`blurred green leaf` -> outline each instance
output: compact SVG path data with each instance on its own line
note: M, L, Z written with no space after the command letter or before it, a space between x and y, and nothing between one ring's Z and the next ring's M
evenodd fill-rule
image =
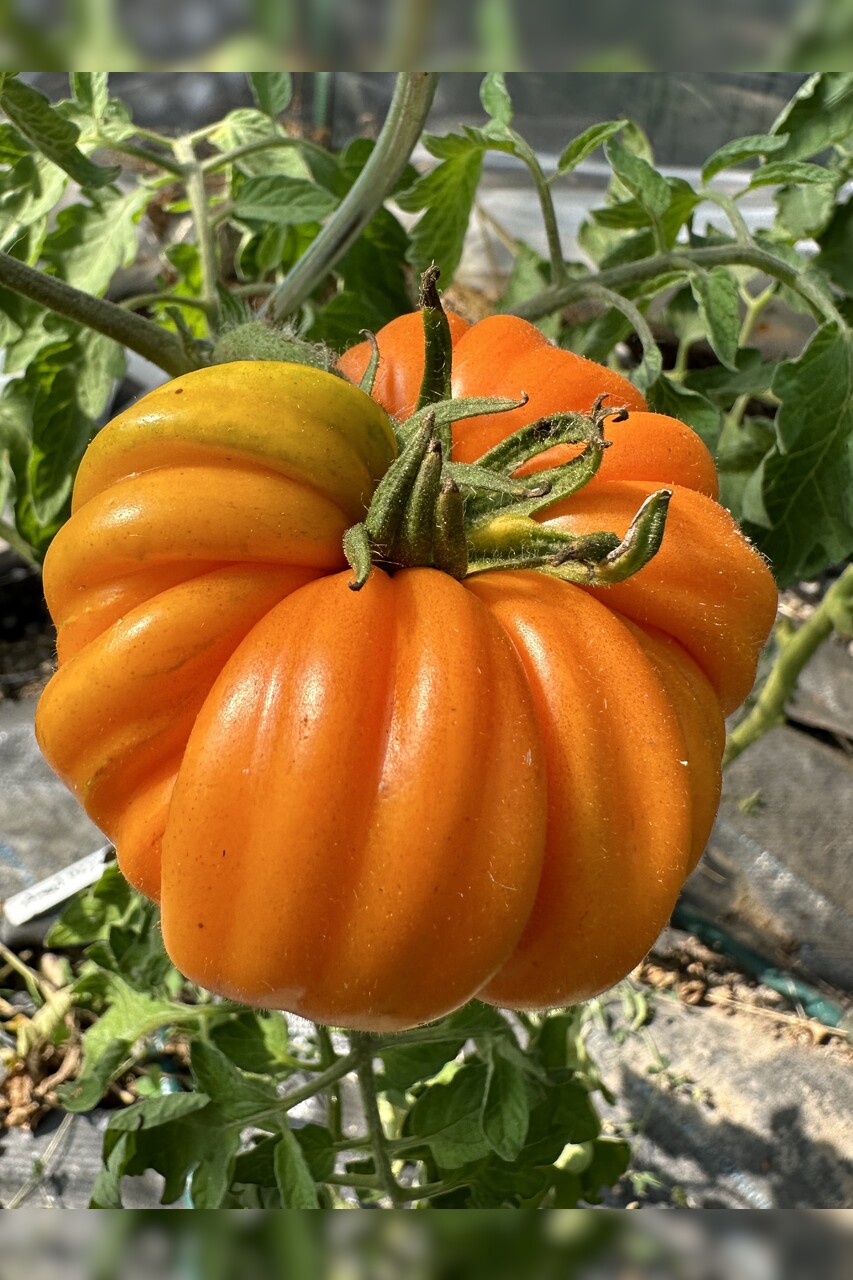
M69 77L72 96L81 109L98 121L102 119L106 111L109 98L109 72L70 72Z
M729 270L724 267L716 267L706 273L697 273L690 276L690 284L700 310L712 347L723 364L730 368L735 368L741 322L741 307L737 283Z
M502 129L508 129L513 119L513 110L511 98L507 89L503 72L488 72L481 83L480 92L480 100L483 107L494 123Z
M853 335L826 324L816 333L800 357L780 365L773 382L773 392L783 401L776 418L777 441L748 483L743 494L743 514L750 534L771 560L780 585L812 576L826 563L836 563L853 553L853 468L851 462L853 431Z
M834 180L833 176L824 166L805 162L780 160L768 162L755 171L750 180L749 190L770 185L795 184L833 184Z
M248 1124L259 1114L275 1112L278 1106L278 1095L273 1083L246 1074L218 1047L203 1040L196 1040L192 1047L190 1064L193 1078L199 1091L207 1094L229 1120Z
M853 73L841 71L824 71L811 76L801 87L774 122L771 132L775 135L787 135L787 142L777 153L779 160L797 160L818 154L833 144L848 141L853 133Z
M268 224L273 223L283 226L324 219L337 205L337 199L322 187L306 180L278 174L252 177L243 182L234 201L233 214L238 219Z
M248 76L253 96L260 110L275 119L287 110L291 102L293 90L291 73L287 72L249 72Z
M421 1095L409 1114L407 1125L408 1132L421 1138L430 1147L437 1162L442 1168L453 1169L485 1156L491 1147L482 1130L481 1113L487 1081L487 1067L483 1064L473 1064L461 1067L447 1084L433 1084Z
M282 1207L286 1209L315 1209L320 1208L314 1181L301 1146L285 1119L282 1125L282 1137L275 1147L274 1158L274 1166L277 1184L280 1192Z
M628 124L625 119L594 124L579 135L568 144L560 156L557 167L557 174L565 175L573 171L586 158L622 130Z
M246 1072L279 1076L291 1070L289 1036L286 1018L280 1012L244 1011L233 1015L211 1030L211 1041L236 1066Z
M635 154L615 138L611 138L605 145L605 154L615 174L621 182L649 212L653 217L658 218L668 209L671 197L669 187L665 178L646 160Z
M49 160L57 165L84 188L99 188L114 182L121 172L119 166L104 167L93 162L80 151L76 144L80 134L78 128L54 109L44 95L16 78L7 79L0 90L0 106L23 135Z
M706 162L702 170L702 182L707 183L720 172L736 167L747 160L768 155L783 149L789 140L786 134L759 134L746 136L731 140L716 150Z
M517 1062L501 1052L499 1042L489 1045L486 1078L481 1117L482 1131L491 1149L501 1158L508 1161L516 1159L524 1146L527 1134L530 1110L524 1076Z

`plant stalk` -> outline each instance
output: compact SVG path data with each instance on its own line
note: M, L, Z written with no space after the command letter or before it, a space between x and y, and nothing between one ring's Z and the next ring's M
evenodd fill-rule
M180 338L141 316L105 299L93 297L6 254L0 254L0 284L54 312L104 335L129 348L175 377L200 367L203 362L187 350Z
M218 283L219 273L215 240L210 220L204 171L195 154L192 143L187 138L178 138L175 144L176 155L184 167L186 190L196 237L202 276L202 292L201 296L210 329L215 332L219 313Z
M408 161L421 132L433 98L438 79L438 73L401 72L385 123L370 158L350 191L303 256L281 284L273 291L261 311L279 320L295 311L323 280L334 265L356 240L393 188Z
M784 643L769 675L753 707L729 735L723 762L727 766L748 747L771 729L785 723L785 709L803 670L821 644L836 630L843 634L853 634L853 565L849 565L835 581L813 613Z
M393 1174L386 1138L379 1111L373 1062L373 1056L377 1049L377 1040L370 1033L352 1032L350 1038L356 1060L356 1071L379 1185L394 1207L399 1204L404 1194Z
M532 321L547 315L584 296L589 287L597 286L619 292L672 270L693 267L709 270L716 266L735 265L752 267L785 284L808 302L817 318L831 322L844 331L847 323L826 292L787 263L757 246L734 243L727 245L693 249L681 248L671 254L651 256L634 263L608 269L577 280L572 280L559 287L550 286L513 309L513 314Z

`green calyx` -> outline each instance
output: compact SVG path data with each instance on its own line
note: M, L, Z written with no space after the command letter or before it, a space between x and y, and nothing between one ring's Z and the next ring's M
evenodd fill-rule
M423 274L420 297L425 339L425 369L415 413L397 428L400 454L379 483L364 521L347 531L344 552L353 571L352 590L362 589L376 563L389 572L406 567L434 567L460 580L475 573L498 569L536 569L572 583L604 585L621 581L641 569L660 548L671 491L663 489L650 496L637 513L623 539L608 531L578 536L540 522L539 518L553 505L577 492L595 476L609 442L604 438L604 422L624 416L625 409L605 409L602 396L587 414L572 412L554 414L519 428L472 464L452 460L452 425L464 418L513 410L527 402L495 398L452 399L451 387L452 344L449 326L436 289L438 270L433 266ZM541 453L563 443L582 446L579 453L567 462L519 479L517 471ZM374 335L369 335L373 352L360 386L371 395L380 358Z
M261 320L252 320L225 330L219 335L213 348L212 363L217 364L248 360L276 361L310 366L334 373L337 358L334 352L322 344L310 343L299 337L295 330L287 326L277 326Z
M662 539L670 491L661 489L644 503L623 539L609 532L578 536L541 523L535 518L585 485L597 471L608 443L602 432L610 412L597 405L591 414L561 413L521 428L474 464L452 462L449 447L450 424L470 414L470 401L446 401L417 412L401 431L403 449L378 486L364 522L347 531L343 548L354 573L351 589L361 589L375 563L390 572L403 567L430 566L460 578L491 569L535 568L572 583L601 584L617 582L638 571L656 553ZM582 444L581 453L566 463L521 479L512 473L541 452L563 443ZM515 401L478 399L476 412L503 412L517 406Z

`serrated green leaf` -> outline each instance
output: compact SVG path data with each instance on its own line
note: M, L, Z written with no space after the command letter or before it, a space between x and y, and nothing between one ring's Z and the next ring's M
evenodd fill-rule
M432 138L426 142L433 155L441 156L441 163L414 183L412 187L398 196L398 203L407 212L425 211L412 229L408 260L418 271L422 271L434 261L441 269L443 286L450 283L460 260L474 199L481 175L484 146L481 142L455 134L440 139Z
M21 158L4 177L0 193L0 249L21 257L20 244L27 229L31 229L31 242L24 258L31 261L37 254L43 233L43 221L53 210L67 186L68 176L61 168L42 156L32 153Z
M444 1066L455 1058L465 1043L465 1037L455 1037L444 1040L385 1049L381 1055L384 1068L384 1077L390 1087L404 1093L413 1085L422 1081L427 1081L439 1073Z
M299 1126L293 1126L292 1131L300 1147L306 1164L312 1178L317 1182L322 1182L333 1173L335 1165L335 1151L331 1132L325 1126L310 1123Z
M598 1136L600 1123L586 1088L574 1079L557 1079L546 1093L544 1100L531 1110L527 1141L521 1157L525 1163L539 1165L554 1164L567 1144L590 1141ZM559 1072L553 1072L552 1077L560 1076Z
M795 160L815 155L833 144L848 141L853 131L853 72L827 71L817 73L809 78L783 110L772 126L771 134L788 136L787 144L776 153L780 159Z
M663 374L652 387L647 398L650 409L654 412L668 415L686 423L700 436L709 449L714 450L720 432L722 421L720 410L703 395L676 383Z
M23 157L30 154L30 147L26 140L11 124L3 123L0 127L0 164L13 164Z
M798 161L771 161L761 166L753 175L749 185L749 190L770 185L780 185L792 183L801 184L835 184L836 178L824 166Z
M189 1025L206 1016L196 1008L146 994L133 988L120 975L100 970L81 979L74 988L78 1000L95 999L105 1007L97 1021L83 1033L84 1062L82 1071L75 1081L59 1089L63 1106L70 1111L79 1112L91 1110L99 1101L119 1067L130 1057L133 1044L164 1026Z
M724 267L715 267L710 272L690 275L690 285L700 310L711 346L723 364L730 368L735 368L741 322L738 286L730 271Z
M161 1204L173 1204L184 1195L189 1177L192 1203L195 1209L216 1209L222 1205L229 1187L240 1142L239 1127L226 1123L223 1113L212 1103L181 1116L168 1123L119 1135L119 1140L130 1138L122 1170L124 1176L140 1176L153 1169L165 1179ZM105 1137L105 1153L109 1150L106 1140L116 1136L108 1131ZM113 1152L109 1151L106 1161L111 1162Z
M529 1100L524 1076L517 1062L502 1053L498 1044L491 1043L487 1061L487 1073L481 1111L482 1132L492 1150L503 1160L512 1161L517 1158L525 1144L530 1116Z
M281 1196L282 1207L286 1209L319 1209L319 1203L315 1184L296 1136L285 1122L282 1131L282 1137L275 1147L274 1156L274 1165L276 1180Z
M706 162L702 170L702 181L707 184L713 177L727 169L736 167L749 159L761 157L778 152L784 148L788 141L788 134L755 134L734 139L717 149Z
M742 513L750 533L771 560L780 586L813 575L853 553L853 468L851 462L853 431L853 339L849 331L839 332L834 325L825 325L815 334L801 356L780 366L772 387L782 404L776 418L777 442L745 488Z
M82 110L98 121L102 119L106 111L109 98L109 72L70 72L69 77L72 97Z
M614 173L620 181L655 218L660 218L670 205L670 189L665 178L646 160L635 154L615 138L611 138L605 145L605 153Z
M447 1084L432 1085L419 1098L409 1115L407 1123L408 1132L422 1139L431 1148L434 1158L441 1167L448 1169L456 1168L483 1157L490 1151L490 1145L482 1130L481 1111L487 1076L486 1065L475 1064L461 1067Z
M625 128L628 122L624 119L596 124L587 129L570 142L560 156L557 167L557 174L564 175L570 173L585 159L597 149Z
M6 80L0 93L0 105L14 125L47 159L54 163L83 187L98 188L114 182L121 172L120 166L107 167L96 164L83 154L76 145L79 135L77 127L53 108L46 97L30 86L17 79Z
M116 863L106 867L98 882L90 888L74 896L65 908L59 921L50 928L46 940L47 946L60 948L79 947L107 937L111 927L125 917L134 899L134 891L119 870Z
M249 72L248 76L253 96L260 110L275 119L287 110L291 102L293 90L292 77L289 72Z
M230 1122L234 1121L249 1124L255 1116L275 1111L279 1102L278 1095L272 1083L246 1075L215 1045L197 1039L192 1046L190 1066L194 1080L199 1091L208 1095Z
M306 180L278 174L252 177L242 183L234 202L233 213L237 219L285 226L324 219L338 204L337 199L324 188Z
M210 136L211 143L224 153L269 140L278 140L276 144L253 151L234 161L235 168L245 175L269 176L276 174L305 179L311 177L311 171L301 153L299 139L291 138L265 113L254 108L240 108L228 114ZM331 165L337 164L335 158L330 156Z
M794 241L817 236L826 228L835 211L837 190L834 181L820 183L787 185L777 192L775 198L777 210L776 229L783 231Z
M280 1075L291 1070L289 1036L286 1018L279 1012L248 1011L235 1014L211 1031L211 1038L216 1047L240 1070L257 1074Z
M775 361L763 361L761 352L755 348L740 348L737 353L735 365L732 369L718 366L688 371L683 386L711 399L718 404L728 408L739 395L758 396L769 391L778 365Z
M112 1115L107 1125L111 1131L132 1132L139 1130L152 1128L171 1123L207 1106L211 1100L205 1095L197 1092L176 1092L148 1097L121 1109Z
M503 128L509 128L513 118L513 110L511 98L505 82L504 72L488 72L480 85L480 100L484 109L494 122Z
M100 295L104 293L117 269L132 263L138 251L135 221L149 199L146 189L138 188L124 195L112 192L93 195L91 204L76 204L60 211L57 216L56 227L44 240L43 256L55 274L74 286L91 294Z

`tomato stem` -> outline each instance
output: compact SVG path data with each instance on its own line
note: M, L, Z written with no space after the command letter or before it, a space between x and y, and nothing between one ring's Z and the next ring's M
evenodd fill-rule
M416 412L437 402L450 401L452 394L452 339L448 320L441 303L436 284L440 274L439 268L433 264L422 274L420 287L419 302L424 328L425 358L424 371L416 407ZM449 438L443 441L449 449Z

